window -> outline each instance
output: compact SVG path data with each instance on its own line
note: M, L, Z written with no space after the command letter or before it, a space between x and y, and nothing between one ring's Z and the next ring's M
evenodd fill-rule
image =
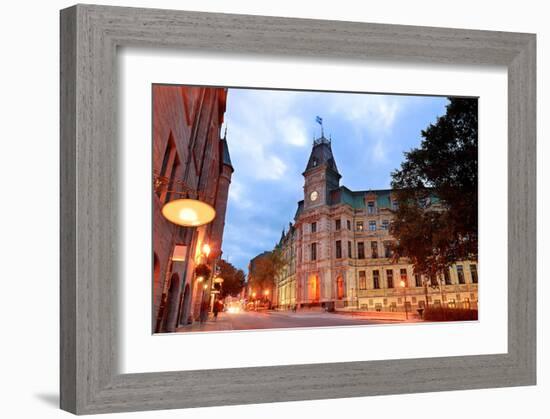
M374 289L378 289L380 288L379 271L377 270L373 270L373 287Z
M422 281L421 276L422 275L418 274L413 275L415 276L415 286L418 287L422 287Z
M397 211L399 207L398 201L394 200L392 202L392 210Z
M359 276L359 289L363 290L367 289L366 280L366 271L360 271L358 272Z
M393 269L392 271L391 269L386 271L387 283L387 288L394 288L393 273Z
M369 201L367 204L368 214L375 214L375 205L374 201Z
M470 270L472 283L478 283L477 265L470 265Z
M341 229L341 221L342 220L338 219L336 220L335 221L335 228L337 231Z
M376 221L369 221L369 231L376 231Z
M371 242L371 255L374 259L378 258L378 243L376 242Z
M381 227L381 229L386 230L390 229L389 228L389 220L382 220Z
M348 258L352 258L352 245L351 241L348 241Z
M350 230L351 230L351 221L349 220L346 221L347 225L347 229Z
M403 269L400 269L400 280L404 282L405 286L408 286L407 270L405 268L401 268Z
M364 259L365 257L365 255L364 242L358 242L357 245L357 258L360 259Z
M393 255L392 243L390 241L386 241L385 243L384 241L384 254L385 258L391 258Z
M311 246L311 260L313 261L317 259L317 243L312 243Z
M363 231L364 229L364 225L363 221L357 221L356 224L356 230L359 231Z
M318 223L314 222L312 223L311 224L311 233L316 233L317 229L317 224Z
M342 251L341 240L337 240L336 243L336 258L342 258Z
M444 277L445 285L452 285L452 281L450 275L449 269L445 269L444 272Z
M157 194L161 200L161 201L166 202L170 200L170 194L169 190L174 190L175 188L174 182L176 171L180 163L172 134L170 133L163 158L162 164L160 170L160 179L161 181L160 186L157 190Z
M465 279L463 267L462 265L458 265L456 266L458 279L459 284L465 284Z

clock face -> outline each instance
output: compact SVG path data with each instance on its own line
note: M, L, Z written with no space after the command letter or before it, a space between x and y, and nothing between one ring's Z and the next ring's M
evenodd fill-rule
M310 196L310 200L312 201L316 201L318 197L318 192L316 191L312 191L314 192L311 192Z

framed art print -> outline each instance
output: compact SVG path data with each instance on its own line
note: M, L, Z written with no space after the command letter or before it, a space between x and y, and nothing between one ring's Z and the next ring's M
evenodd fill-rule
M524 385L535 383L535 113L535 35L511 33L78 5L61 11L61 240L61 407L76 414L329 398Z

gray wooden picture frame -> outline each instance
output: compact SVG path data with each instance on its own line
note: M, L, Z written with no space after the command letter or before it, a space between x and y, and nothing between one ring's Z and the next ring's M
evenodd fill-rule
M360 23L86 5L78 5L61 11L61 336L61 408L77 414L289 401L464 389L532 385L536 383L536 198L535 194L536 130L536 38L533 34ZM306 56L324 59L382 59L431 63L502 65L508 68L508 238L510 243L508 255L508 354L335 363L135 374L117 374L117 315L118 226L116 200L118 191L116 53L118 46L156 47L281 56ZM496 148L500 139L493 138Z

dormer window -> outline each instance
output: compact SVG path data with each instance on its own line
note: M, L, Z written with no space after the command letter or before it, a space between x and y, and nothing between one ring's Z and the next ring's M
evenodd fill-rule
M370 215L375 214L375 205L374 201L368 201L367 206L369 216Z
M312 163L313 167L317 167L318 163L317 159L313 159Z

